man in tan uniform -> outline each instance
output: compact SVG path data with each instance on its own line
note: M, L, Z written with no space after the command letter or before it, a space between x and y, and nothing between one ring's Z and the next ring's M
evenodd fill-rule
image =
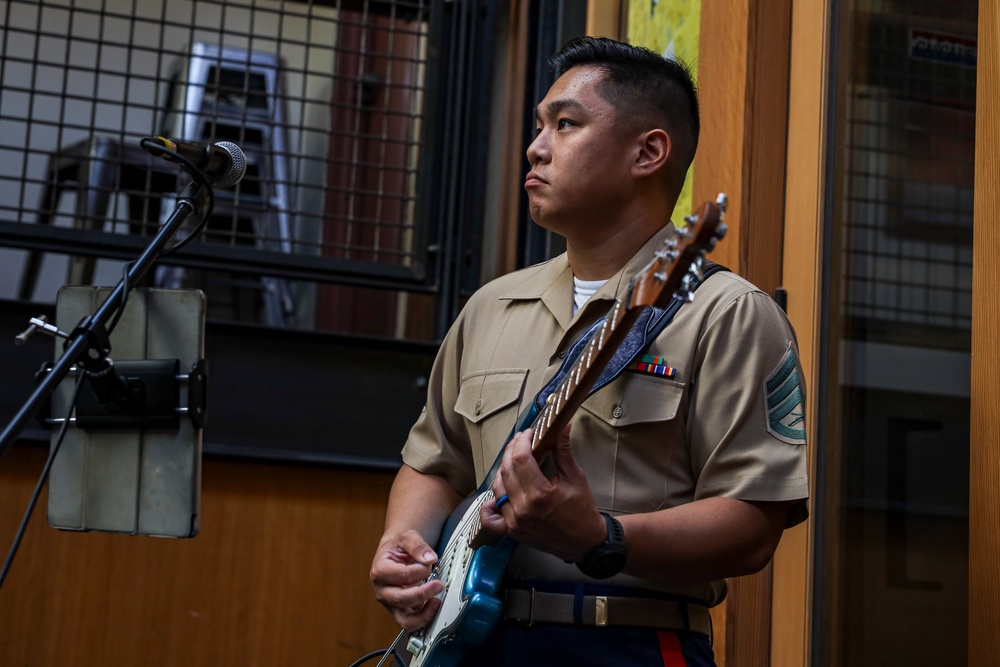
M538 135L526 153L531 167L525 182L533 220L568 240L565 255L492 281L470 299L442 344L429 384L427 405L403 449L404 463L391 492L384 534L370 570L376 595L405 630L421 628L437 614L442 581L425 581L438 557L432 549L450 512L483 480L501 449L504 457L491 487L496 498L481 509L484 527L519 542L506 572L505 619L467 664L521 664L712 665L709 608L724 599L726 578L755 572L768 563L784 529L805 519L807 486L802 377L792 328L770 297L729 271L711 275L645 352L648 363L636 365L586 400L543 467L531 455L531 430L520 433L504 446L520 412L556 372L568 348L628 290L629 280L650 260L669 231L669 219L697 144L698 112L693 85L685 68L648 51L609 40L586 38L569 43L552 61L559 77L537 108Z

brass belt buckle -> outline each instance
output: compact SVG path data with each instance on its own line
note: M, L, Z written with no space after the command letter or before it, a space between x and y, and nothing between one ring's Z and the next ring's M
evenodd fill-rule
M598 627L607 627L608 623L608 598L605 596L597 596L595 599L595 625Z

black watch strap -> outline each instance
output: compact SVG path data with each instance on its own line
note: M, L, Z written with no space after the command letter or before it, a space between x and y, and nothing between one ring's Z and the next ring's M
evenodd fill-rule
M600 544L591 549L577 565L581 572L593 578L602 579L610 577L620 572L625 567L627 554L623 528L618 520L603 511L601 515L605 521L608 531L606 539Z

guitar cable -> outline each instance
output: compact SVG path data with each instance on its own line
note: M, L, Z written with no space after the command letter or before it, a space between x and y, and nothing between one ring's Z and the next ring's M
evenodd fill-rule
M390 649L378 649L363 656L356 661L350 664L348 667L357 667L375 658L385 655ZM405 664L399 654L394 650L392 650L393 662L395 665L397 662L400 667L405 667Z

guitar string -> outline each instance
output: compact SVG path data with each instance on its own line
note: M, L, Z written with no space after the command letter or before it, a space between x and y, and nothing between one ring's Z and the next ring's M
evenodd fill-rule
M556 400L547 403L541 414L532 423L535 428L532 444L533 450L541 438L545 436L557 414L568 402L568 397L579 384L582 374L588 370L595 356L595 348L604 344L607 339L604 334L609 327L613 330L618 323L617 314L620 309L620 301L611 312L616 321L606 318L599 335L593 338L588 345L587 354L581 355L556 392ZM437 578L442 569L450 568L452 560L459 548L467 548L469 543L476 537L481 529L480 512L482 505L495 498L491 487L474 500L468 511L453 534L466 539L450 540L429 578Z
M621 312L624 302L617 300L611 312L605 319L598 336L594 337L571 371L557 389L556 401L547 404L540 415L536 417L532 425L536 427L532 444L533 450L553 419L547 419L557 413L569 402L569 396L575 388L579 387L583 373L591 367L594 351L600 352L606 343L606 336L613 332L625 316ZM470 519L477 526L477 533L481 529L480 514L483 503L493 499L492 487L473 501L474 512L467 511L461 522L460 530L464 532L469 526ZM439 571L445 563L450 576L451 560L456 546L467 546L471 542L471 538L462 545L461 541L453 538L445 549L443 556L432 570L431 578L437 577ZM669 269L660 281L666 283L666 276L676 273L680 253L675 252L672 256L660 257L659 252L652 262L639 273L644 274L654 265L666 258ZM687 236L696 219L694 216L685 219L687 226L679 230L675 228L675 237L666 242L669 246L676 247L678 237L683 238ZM631 309L636 277L632 278L628 289L627 296ZM421 635L431 627L429 625L416 631L414 635ZM699 255L704 256L704 251L700 251ZM599 344L595 344L595 340L600 340ZM718 217L721 224L721 213Z
M481 510L484 503L493 499L494 495L491 487L473 501L436 564L427 580L439 578L450 591L451 582L449 581L453 564L459 550L471 549L470 544L481 529ZM532 444L533 450L539 439L548 431L546 425L553 413L562 409L564 391L568 393L570 385L579 386L579 379L592 358L590 354L583 354L577 361L557 390L555 401L548 402L542 412L535 419L532 424L535 428ZM424 634L433 624L433 623L413 633L418 636ZM592 347L597 337L591 341L587 348ZM607 329L607 319L601 330Z
M615 331L622 318L623 300L616 300L615 304L596 335L591 340L583 353L555 393L555 400L548 403L532 424L535 428L532 443L533 451L547 434L562 408L569 402L569 397L580 384L584 373L591 368L596 357L604 348L610 335ZM480 511L484 503L494 499L492 487L475 499L470 509L475 508L475 512L467 512L454 534L467 537L463 540L451 540L438 563L432 571L431 578L435 577L443 564L447 563L449 567L456 548L467 548L481 530ZM635 286L634 281L629 287L626 298L630 298ZM655 264L657 259L649 264Z
M466 512L431 572L427 580L440 579L450 590L450 582L446 581L450 576L452 566L459 549L465 550L470 548L470 544L481 529L481 510L484 503L494 499L492 487L475 499ZM594 337L588 345L588 354L582 354L557 390L555 401L549 402L532 423L535 428L532 443L532 450L547 431L547 426L554 412L558 412L564 404L564 391L568 393L570 385L579 386L580 377L587 368L593 358L592 349L598 337ZM607 318L600 331L605 331L608 325ZM421 634L431 626L426 626L416 633Z
M548 403L531 425L535 428L532 444L533 452L541 438L545 436L554 420L558 418L558 414L569 402L569 397L580 385L584 373L592 367L593 360L604 348L608 339L624 318L622 301L617 299L611 312L606 316L600 329L555 392L555 400ZM472 550L471 544L481 529L481 510L484 503L494 498L492 487L474 500L461 521L456 531L459 536L466 534L471 525L476 529L464 540L455 539L454 533L428 579L439 578L450 579L456 548ZM675 274L679 260L678 252L672 257L657 257L639 273L644 274L654 265L665 259L669 265L669 269L660 280L665 285L667 276ZM637 278L633 276L626 295L629 305L628 311L633 305L632 300ZM414 632L415 636L422 635L431 629L432 623ZM667 242L676 245L678 235L682 238L687 235L675 234L674 238ZM450 590L450 581L445 581L446 590ZM689 228L693 221L686 218ZM696 254L704 256L704 251ZM691 231L685 227L685 233ZM690 263L686 271L690 270Z
M622 318L622 301L618 299L597 333L587 345L585 350L554 394L555 399L548 403L532 424L535 429L532 441L533 451L542 438L546 436L558 415L569 401L569 396L580 386L583 376L591 367L596 357L604 348L610 335L615 331ZM467 511L453 535L466 538L450 540L429 578L437 578L443 567L447 574L457 549L466 549L482 529L480 512L483 505L494 498L493 490L490 488L474 500L469 509L474 511Z

